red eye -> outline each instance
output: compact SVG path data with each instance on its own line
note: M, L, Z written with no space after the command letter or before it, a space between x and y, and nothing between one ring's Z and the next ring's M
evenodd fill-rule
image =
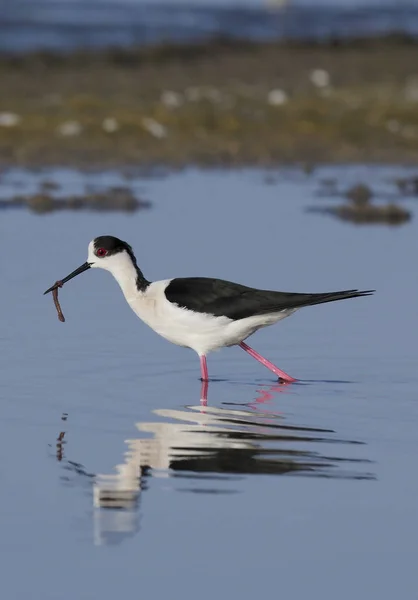
M99 257L103 257L107 255L108 251L104 248L98 248L96 252L96 255Z

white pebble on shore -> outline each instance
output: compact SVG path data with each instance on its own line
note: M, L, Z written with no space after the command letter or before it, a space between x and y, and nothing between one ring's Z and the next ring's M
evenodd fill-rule
M142 125L150 134L159 139L163 139L163 138L167 137L167 130L165 126L158 122L154 119L149 117L144 117L142 120Z
M71 137L80 135L82 131L82 127L80 123L76 121L67 121L58 126L57 129L57 133L65 137Z
M285 91L284 91L280 89L273 89L268 93L267 100L270 105L275 106L280 106L285 104L288 100L288 96Z
M168 90L164 90L161 95L160 100L162 104L169 108L177 108L183 104L184 102L182 95L176 92Z
M310 80L313 85L318 88L327 88L330 84L330 74L324 69L313 69L310 73Z
M13 127L17 126L20 122L21 121L21 117L15 113L9 112L1 112L0 115L0 126L3 127Z
M102 125L103 130L108 133L113 133L119 130L119 124L116 119L112 117L108 117L103 120Z

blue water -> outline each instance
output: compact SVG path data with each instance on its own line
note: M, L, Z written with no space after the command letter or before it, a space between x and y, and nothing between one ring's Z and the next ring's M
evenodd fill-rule
M133 189L144 189L154 208L130 215L65 213L37 216L23 210L3 212L0 223L1 295L0 427L2 499L0 517L0 550L3 597L10 599L110 599L115 597L252 598L256 595L292 599L413 598L416 594L418 429L416 279L417 219L399 227L359 227L305 212L306 207L325 200L314 197L323 177L337 177L342 186L362 180L382 190L394 188L391 179L399 169L325 168L308 177L297 171L277 171L275 183L267 185L262 171L212 172L187 171L158 180L132 180ZM308 308L277 325L256 333L248 342L301 382L279 387L270 373L237 347L208 356L210 383L207 409L201 406L198 356L158 337L135 317L109 274L95 269L73 280L59 293L66 323L58 322L51 298L41 295L47 287L85 261L88 241L100 234L113 234L130 242L148 279L193 275L217 276L256 286L304 292L359 288L378 290L373 297ZM47 176L61 182L63 192L76 193L86 184L111 185L121 182L118 174L84 175L59 170ZM0 192L26 180L28 188L45 175L16 172L2 175ZM404 200L416 218L416 198ZM64 433L64 444L56 447L59 433ZM120 509L99 508L108 501Z
M367 35L378 35L396 32L418 35L418 7L416 2L347 2L289 2L285 10L275 9L260 1L234 2L182 2L166 1L150 2L119 0L95 0L63 2L59 0L3 0L0 4L0 51L22 52L37 49L71 50L77 48L102 48L112 46L126 46L168 41L194 41L216 36L262 40L286 38L319 40Z

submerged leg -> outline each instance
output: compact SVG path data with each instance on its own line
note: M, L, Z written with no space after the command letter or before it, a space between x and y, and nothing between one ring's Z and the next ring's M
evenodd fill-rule
M287 382L293 382L297 381L297 380L284 372L277 367L272 363L259 354L245 343L241 342L239 346L248 353L254 358L266 367L281 379Z
M208 382L209 381L202 381L201 388L200 402L202 406L207 406L208 383Z
M205 355L200 356L201 378L202 383L201 390L201 398L200 400L202 405L205 406L207 405L208 380L208 373L206 357Z
M201 380L204 381L208 381L208 373L206 357L207 356L203 355L198 358L200 358L201 376Z

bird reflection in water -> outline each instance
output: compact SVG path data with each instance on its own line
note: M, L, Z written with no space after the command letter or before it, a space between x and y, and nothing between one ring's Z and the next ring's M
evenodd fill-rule
M342 456L341 448L361 444L353 440L339 439L333 430L288 423L284 416L263 411L263 404L258 404L258 411L204 406L188 406L181 409L156 409L153 414L167 421L135 423L138 431L152 436L127 440L128 449L121 464L117 465L115 474L96 476L94 480L94 524L96 545L118 543L139 531L139 499L150 483L150 476L171 479L173 490L201 493L232 493L237 491L238 480L245 476L258 474L353 479L374 479L374 475L366 471L369 460ZM259 389L258 400L263 401L276 392L277 385ZM322 445L339 449L336 457L333 452L322 452ZM306 449L311 444L315 444L315 449Z

